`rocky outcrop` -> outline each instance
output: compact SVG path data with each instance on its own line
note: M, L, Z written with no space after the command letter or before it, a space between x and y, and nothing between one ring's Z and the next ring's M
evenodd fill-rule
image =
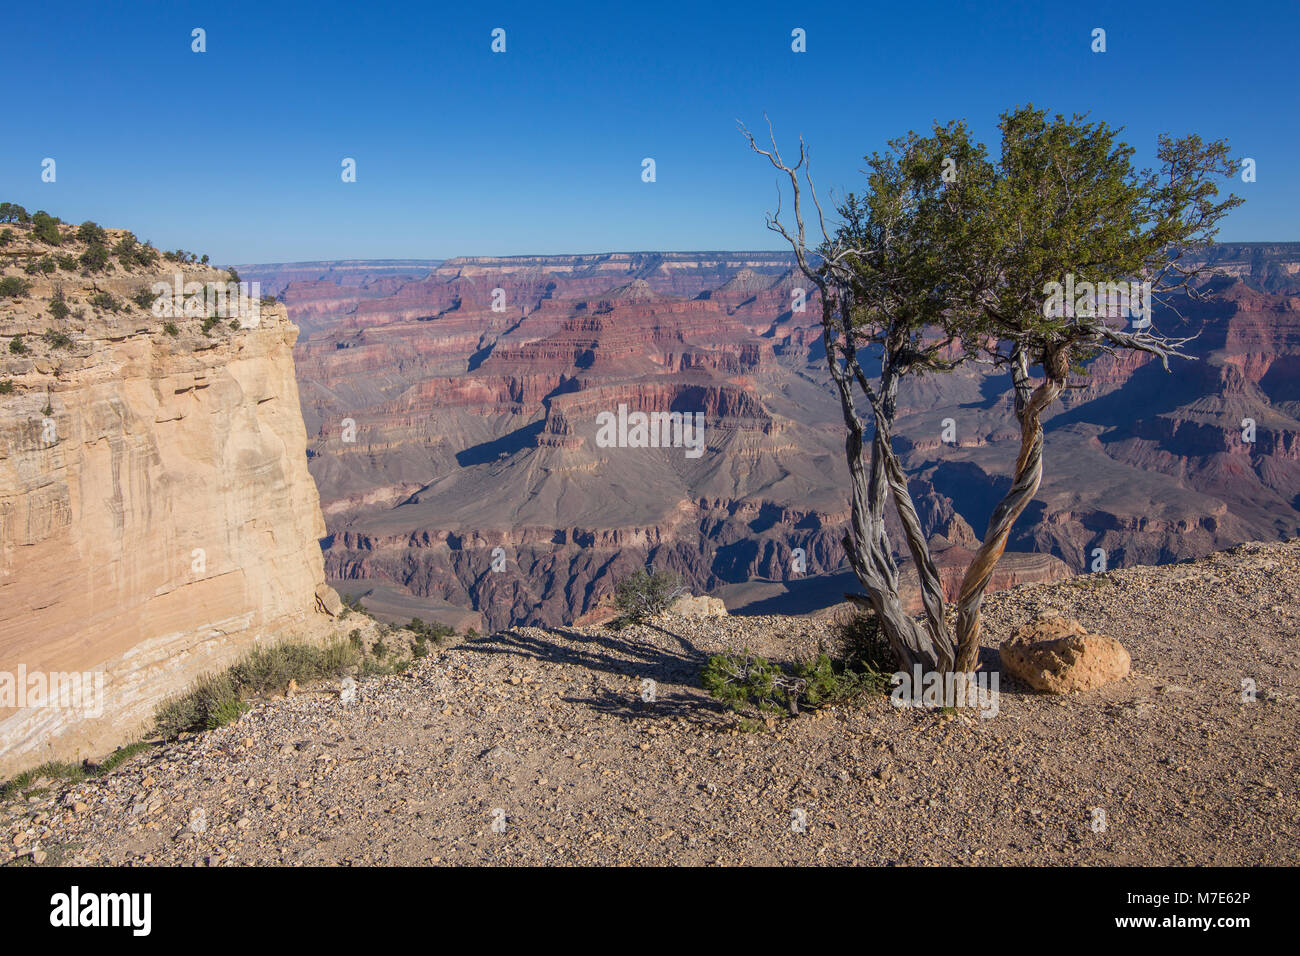
M1042 614L1031 623L1017 627L999 649L1005 672L1038 690L1059 695L1090 690L1128 675L1131 661L1128 651L1115 639L1106 635L1090 633L1076 620L1056 614Z
M723 601L717 598L706 596L683 595L675 600L668 608L668 613L674 615L685 618L698 619L727 616L727 610Z
M177 271L188 281L225 281L225 273L160 261L151 270L115 268L90 276L60 272L38 281L25 297L0 302L0 343L24 330L27 352L0 358L0 379L13 383L0 400L0 775L44 761L99 755L143 728L159 701L258 642L319 634L339 609L338 596L326 586L318 539L325 534L317 493L306 467L306 443L291 352L297 333L281 306L263 305L250 328L223 320L204 331L198 318L175 318L168 333L161 319L126 297ZM83 675L90 688L71 707L19 694L4 698L4 675ZM61 321L47 315L56 288L72 312ZM33 335L47 326L67 335L67 344L52 346Z

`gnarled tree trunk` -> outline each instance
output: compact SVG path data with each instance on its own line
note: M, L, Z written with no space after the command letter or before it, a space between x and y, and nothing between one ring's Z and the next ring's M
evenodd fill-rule
M964 575L959 596L956 632L958 646L954 669L958 673L974 672L978 659L980 628L980 608L995 567L1003 552L1012 526L1036 493L1041 481L1044 437L1040 416L1061 393L1065 370L1052 367L1043 382L1031 392L1026 355L1018 350L1012 363L1012 372L1016 395L1016 412L1020 423L1022 442L1012 487L999 503L991 518L982 544ZM1053 358L1044 365L1056 366Z

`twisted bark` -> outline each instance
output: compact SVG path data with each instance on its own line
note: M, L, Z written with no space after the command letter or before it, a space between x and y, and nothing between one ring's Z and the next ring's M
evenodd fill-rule
M1036 493L1041 483L1044 436L1039 416L1060 395L1064 380L1062 370L1050 366L1047 376L1039 386L1031 391L1028 376L1026 355L1018 350L1011 365L1016 395L1016 413L1020 422L1022 442L1012 487L999 503L991 518L982 544L964 575L959 598L956 632L958 646L954 669L958 673L974 672L978 659L981 604L995 568L1003 552L1012 526ZM1055 360L1044 364L1055 366Z

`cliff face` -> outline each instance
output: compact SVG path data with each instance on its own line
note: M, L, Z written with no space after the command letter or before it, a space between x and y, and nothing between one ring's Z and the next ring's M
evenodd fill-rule
M280 307L263 306L256 327L234 329L225 320L204 334L197 319L175 319L173 335L161 330L163 320L124 298L161 277L122 274L90 277L60 274L35 280L27 295L0 303L4 334L25 333L26 354L3 353L0 378L14 383L0 399L0 775L50 759L70 759L103 753L146 725L157 703L204 672L226 664L255 642L321 633L338 604L325 582L318 539L325 533L316 490L307 470L305 437L291 356L297 332ZM74 671L88 686L78 700L47 701L13 686L5 697L5 675L38 675L38 683ZM75 313L60 323L43 313L58 288ZM63 324L71 341L53 349L34 334ZM102 292L116 298L119 311L100 311L89 298ZM185 280L226 279L224 273L185 267Z

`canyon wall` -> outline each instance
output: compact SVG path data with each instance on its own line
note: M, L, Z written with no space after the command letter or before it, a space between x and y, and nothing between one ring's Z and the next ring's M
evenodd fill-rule
M161 262L150 271L117 269L91 278L60 273L36 278L26 296L0 301L1 333L23 337L26 354L2 353L0 379L11 384L0 398L0 678L56 681L58 673L86 675L80 700L44 701L30 687L0 686L0 775L50 760L99 756L147 726L157 704L204 672L226 665L255 642L321 635L339 608L337 595L325 585L319 538L326 534L315 486L307 470L306 441L292 359L297 330L281 306L263 305L255 327L233 328L225 320L204 330L199 319L178 317L165 332L162 321L127 297L182 266ZM47 314L54 291L61 290L73 314L60 321ZM225 273L186 265L186 281L226 281ZM68 343L52 347L38 336L50 327L65 332Z

